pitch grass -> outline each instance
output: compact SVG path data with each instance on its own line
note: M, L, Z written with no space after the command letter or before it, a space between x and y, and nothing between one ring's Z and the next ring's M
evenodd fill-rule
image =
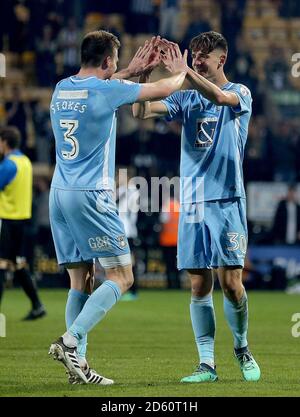
M115 380L115 386L105 387L88 385L72 386L67 383L66 376L62 365L48 357L48 349L51 342L64 332L64 308L67 290L40 290L41 297L47 308L48 316L35 322L21 322L21 317L27 312L28 302L21 290L7 290L4 297L2 311L7 317L7 338L0 338L0 396L38 396L153 397L260 396L300 396L299 384L300 380L299 362L300 338L292 338L291 329L292 325L291 318L295 312L300 312L300 296L289 296L282 293L249 292L250 308L250 329L249 334L250 346L262 370L262 380L256 383L247 383L242 380L239 368L232 355L232 337L223 316L221 292L215 292L215 304L217 319L216 355L219 379L217 383L188 385L179 383L180 378L191 373L197 363L197 355L189 318L189 291L140 291L138 300L131 302L120 302L92 332L89 339L89 360L91 365L106 376Z

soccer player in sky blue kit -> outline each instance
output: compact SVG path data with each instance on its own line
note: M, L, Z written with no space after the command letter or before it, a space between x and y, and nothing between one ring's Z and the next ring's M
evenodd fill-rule
M172 73L171 77L144 85L121 80L138 75L159 61L154 51L159 38L154 38L139 49L127 68L116 73L118 58L119 41L113 34L103 31L96 31L86 35L81 46L81 68L78 74L64 79L58 83L53 94L50 107L51 121L56 143L56 166L51 186L50 201L50 221L58 262L66 267L70 276L71 284L66 307L66 320L67 332L50 346L49 354L62 362L67 369L70 383L92 383L106 385L114 383L111 379L105 378L89 368L86 359L87 333L96 325L130 287L133 281L130 251L122 223L118 215L115 203L112 197L114 187L115 165L116 110L124 104L166 97L181 88L186 75L186 61L187 53L168 54L167 60ZM97 257L106 273L107 280L91 294L93 283L94 261Z
M190 314L199 356L199 366L192 375L182 378L181 383L197 383L214 381L218 379L215 366L214 351L215 327L215 316L212 296L213 288L213 269L217 270L219 281L224 294L224 313L234 337L234 354L246 381L257 381L260 377L260 370L249 349L247 340L248 320L248 307L246 291L242 283L242 272L247 245L246 202L243 181L242 163L251 111L252 98L248 87L228 81L223 70L228 51L227 41L221 34L212 31L203 33L192 39L190 45L193 69L187 68L187 78L195 89L176 92L164 100L133 105L133 115L140 118L165 117L169 120L180 120L182 124L180 173L181 181L181 207L178 242L178 268L186 270L191 280L191 295ZM148 82L149 72L140 76L140 82Z

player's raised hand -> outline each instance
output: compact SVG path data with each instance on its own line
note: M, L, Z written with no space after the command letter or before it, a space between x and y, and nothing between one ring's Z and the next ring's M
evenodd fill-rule
M160 39L159 35L156 37L152 37L150 41L145 41L145 43L141 48L140 46L138 50L129 64L128 69L133 76L138 76L145 72L150 72L159 64L160 60L160 52L158 46Z
M151 44L147 54L145 57L146 66L144 70L144 75L150 75L150 74L153 70L153 69L159 65L161 61L161 53L160 42L161 40L159 36L156 37L151 39L150 44Z
M165 48L161 54L161 59L166 69L172 73L183 72L187 72L188 68L187 63L187 56L188 52L189 51L185 50L183 56L182 54L178 45L178 44L171 42L167 41L167 43L165 43Z

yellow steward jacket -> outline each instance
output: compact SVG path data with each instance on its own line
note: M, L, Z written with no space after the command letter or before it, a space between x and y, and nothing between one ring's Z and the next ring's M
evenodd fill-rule
M1 163L0 161L0 219L19 220L23 220L31 218L32 212L32 164L28 157L17 150L15 150L7 155Z

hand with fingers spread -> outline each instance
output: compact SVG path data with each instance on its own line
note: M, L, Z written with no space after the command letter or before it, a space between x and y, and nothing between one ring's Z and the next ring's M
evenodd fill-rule
M160 37L159 36L153 37L150 41L146 41L143 47L140 47L129 64L128 69L132 76L136 76L140 75L145 72L150 73L160 62L160 51L158 45L160 41Z
M165 68L172 73L187 72L188 68L187 63L187 55L188 51L185 49L183 56L182 54L178 45L178 44L171 42L163 40L161 43L162 47L161 60L164 64Z
M154 42L152 49L150 49L150 53L149 54L146 58L146 66L143 73L145 74L143 75L149 76L154 69L155 68L160 64L161 60L161 56L160 52L161 52L158 41L155 44Z

